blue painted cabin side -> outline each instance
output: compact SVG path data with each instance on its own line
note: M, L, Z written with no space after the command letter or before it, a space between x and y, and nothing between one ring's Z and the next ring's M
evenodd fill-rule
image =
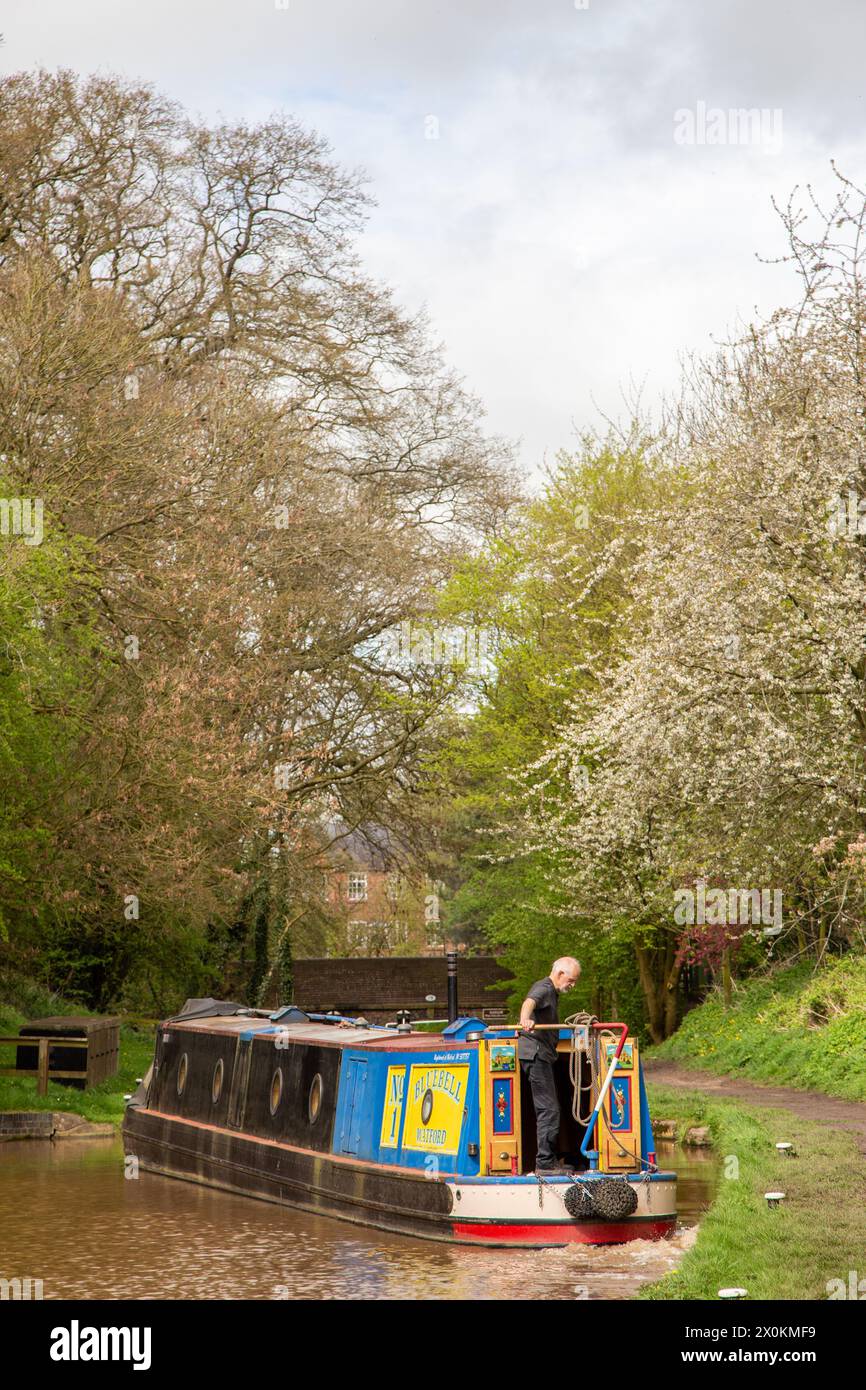
M333 1142L333 1153L411 1169L471 1176L479 1173L479 1128L480 1124L479 1057L477 1048L420 1051L347 1048L342 1057Z
M334 1155L444 1175L474 1177L485 1173L530 1171L530 1155L523 1147L519 1117L521 1079L513 1036L504 1043L478 1019L460 1019L440 1038L431 1036L429 1049L420 1047L417 1033L402 1048L396 1037L383 1048L381 1036L368 1046L347 1046L342 1054L332 1147ZM655 1150L643 1069L636 1056L639 1122L632 1130L633 1163L609 1160L616 1168L646 1171L655 1164ZM507 1051L511 1056L511 1076L500 1075L492 1056ZM604 1117L611 1134L622 1133L611 1119L608 1106ZM570 1044L572 1032L564 1027L559 1033L560 1042ZM512 1135L511 1149L501 1139ZM531 1109L523 1120L532 1126Z

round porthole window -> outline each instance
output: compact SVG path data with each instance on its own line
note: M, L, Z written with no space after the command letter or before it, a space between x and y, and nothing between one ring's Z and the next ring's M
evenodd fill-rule
M322 1079L320 1074L316 1074L311 1084L308 1101L308 1111L309 1121L312 1125L315 1123L319 1115L321 1107L323 1086Z
M432 1114L434 1099L432 1090L428 1089L424 1094L421 1107L421 1120L424 1125L428 1125Z
M178 1097L182 1095L186 1084L188 1069L188 1056L185 1052L181 1057L178 1069L177 1081L176 1085Z
M282 1094L283 1082L283 1076L281 1068L277 1068L273 1075L270 1090L270 1111L271 1115L275 1114L280 1104Z
M212 1103L216 1104L220 1097L222 1089L224 1072L224 1065L223 1060L221 1057L217 1062L214 1069L212 1084Z

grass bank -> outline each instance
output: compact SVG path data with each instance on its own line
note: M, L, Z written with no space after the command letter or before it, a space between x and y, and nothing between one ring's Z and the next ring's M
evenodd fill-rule
M735 983L731 1009L726 1011L721 994L715 991L704 1003L688 1013L677 1032L663 1044L646 1050L644 1055L724 1074L735 1073L755 1080L817 1090L851 1100L866 1100L866 958L850 956L832 960L817 971L806 963L767 977Z
M829 1280L840 1279L847 1283L851 1268L866 1276L866 1205L864 1201L864 1163L852 1136L823 1128L783 1110L757 1110L735 1103L650 1084L650 1104L654 1119L676 1119L681 1132L691 1124L708 1125L723 1166L714 1203L701 1222L695 1246L687 1251L679 1268L640 1290L638 1298L654 1300L715 1300L720 1287L746 1287L751 1300L827 1299ZM772 1189L786 1192L786 1200L778 1209L769 1210L763 1193ZM780 1139L794 1142L798 1158L779 1158L774 1146Z

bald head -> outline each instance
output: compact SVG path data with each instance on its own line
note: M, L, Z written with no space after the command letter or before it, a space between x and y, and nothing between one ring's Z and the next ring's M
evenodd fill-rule
M580 963L573 957L561 957L554 962L550 972L550 979L558 992L565 992L573 988L579 978L581 971Z

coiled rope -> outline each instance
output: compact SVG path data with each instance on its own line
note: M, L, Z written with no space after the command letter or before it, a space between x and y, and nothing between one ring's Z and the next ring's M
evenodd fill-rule
M572 1116L578 1124L585 1128L592 1117L594 1106L593 1093L597 1091L598 1081L598 1067L596 1057L596 1049L589 1037L589 1028L598 1022L597 1016L584 1012L579 1012L567 1017L564 1021L564 1025L572 1030L572 1047L569 1057L569 1077L572 1089ZM578 1033L582 1029L587 1029L587 1054L590 1074L588 1086L581 1085L580 1076L581 1069L580 1062L581 1053L577 1047ZM605 1030L598 1036L598 1051L600 1056L603 1049L603 1041L605 1037L614 1038L613 1033ZM581 1095L587 1092L589 1097L587 1114L581 1113Z

